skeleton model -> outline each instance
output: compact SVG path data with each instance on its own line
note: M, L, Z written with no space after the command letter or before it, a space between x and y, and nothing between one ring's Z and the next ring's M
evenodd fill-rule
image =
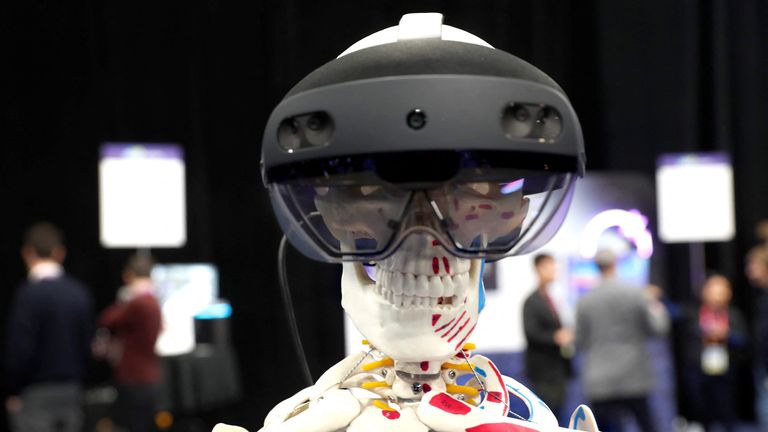
M490 359L470 353L475 348L469 341L484 303L482 276L484 260L524 253L539 247L555 233L567 211L576 179L584 173L584 152L579 122L561 88L538 69L461 30L443 25L441 14L404 15L399 25L368 36L300 82L277 107L268 121L263 144L263 173L278 220L291 243L310 258L343 263L342 306L366 339L362 350L333 366L312 385L277 405L268 415L261 431L561 431L553 414L539 398L515 380L501 375ZM570 430L597 431L591 411L583 405L571 415ZM237 427L217 425L215 432L243 431Z

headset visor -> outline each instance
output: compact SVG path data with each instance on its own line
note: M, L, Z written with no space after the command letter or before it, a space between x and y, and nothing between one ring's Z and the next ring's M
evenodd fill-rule
M559 173L510 169L492 169L466 168L448 181L425 184L403 184L384 181L371 171L340 175L300 179L270 184L272 197L282 202L283 216L293 221L300 241L311 243L310 247L330 261L357 260L379 260L391 254L406 236L415 231L428 231L444 247L457 256L495 258L531 251L542 245L557 231L568 208L576 177L574 173Z

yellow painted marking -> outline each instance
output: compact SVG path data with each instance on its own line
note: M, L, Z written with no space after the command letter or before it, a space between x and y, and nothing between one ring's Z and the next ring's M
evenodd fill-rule
M476 345L474 343L468 342L469 343L465 343L462 348L464 350L471 351L476 349Z
M385 401L378 399L374 400L372 400L372 404L378 408L388 411L395 411L395 409L394 409L388 405Z
M473 397L479 396L479 391L473 387L451 384L446 384L446 391L452 394L459 393L467 395Z
M470 372L473 370L470 366L469 364L465 363L453 364L455 363L443 363L441 366L442 369L451 369ZM474 365L471 366L474 367Z
M386 381L371 381L373 382L368 382L361 384L361 388L369 390L371 389L383 387L389 387L389 386Z
M365 364L361 367L362 370L367 372L381 367L386 367L394 365L394 360L388 357L381 360L377 361L370 362Z

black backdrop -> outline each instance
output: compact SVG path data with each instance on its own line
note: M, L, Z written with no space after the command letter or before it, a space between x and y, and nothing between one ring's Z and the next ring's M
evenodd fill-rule
M31 0L0 5L1 70L0 119L0 305L6 310L14 286L25 275L18 253L21 232L31 222L45 218L59 224L67 233L69 249L68 270L91 285L99 306L109 303L119 282L120 267L129 251L104 250L98 243L97 152L100 141L130 140L183 143L188 158L188 244L182 249L153 251L161 261L212 261L220 267L222 295L234 303L233 338L241 360L246 400L230 419L255 429L268 408L301 386L300 372L291 346L276 284L275 255L280 236L258 170L261 132L270 110L295 82L363 36L396 23L404 11L440 11L447 21L539 66L564 87L581 117L587 142L588 169L630 170L652 175L657 154L665 151L730 150L736 167L738 237L733 242L707 246L708 265L733 275L742 287L742 254L753 242L752 225L768 213L768 123L768 1L688 0L675 1L557 0L317 2L296 0L237 2L206 1L54 2ZM338 267L313 263L291 252L288 264L302 333L315 376L343 355ZM687 247L669 248L669 294L685 298L687 275L675 270L687 267ZM746 308L751 294L741 289L736 298Z

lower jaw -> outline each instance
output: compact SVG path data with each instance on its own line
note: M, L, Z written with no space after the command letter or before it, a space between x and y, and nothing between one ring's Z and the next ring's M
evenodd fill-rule
M379 300L387 304L391 307L397 309L403 309L424 310L448 312L452 311L457 304L459 299L458 296L431 298L428 300L420 299L416 299L413 297L403 297L399 305L378 292L375 294Z

